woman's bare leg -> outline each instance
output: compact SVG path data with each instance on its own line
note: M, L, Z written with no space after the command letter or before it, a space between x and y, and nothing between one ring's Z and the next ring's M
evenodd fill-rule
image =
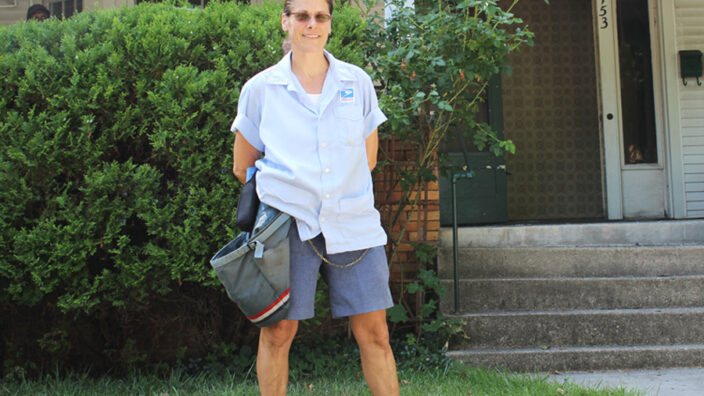
M292 320L284 320L274 325L260 329L260 334L256 366L260 393L263 396L282 396L286 395L289 371L288 358L290 348L298 327L298 321Z
M392 396L399 395L399 387L394 356L389 343L389 334L386 319L386 310L381 310L373 312L351 316L350 323L353 332L359 346L362 366L366 382L374 396Z

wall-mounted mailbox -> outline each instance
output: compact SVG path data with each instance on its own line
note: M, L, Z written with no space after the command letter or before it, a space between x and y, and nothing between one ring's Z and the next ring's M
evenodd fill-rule
M684 50L679 52L681 72L681 77L685 86L687 85L686 78L696 78L699 86L703 83L699 80L702 76L702 52L699 50Z

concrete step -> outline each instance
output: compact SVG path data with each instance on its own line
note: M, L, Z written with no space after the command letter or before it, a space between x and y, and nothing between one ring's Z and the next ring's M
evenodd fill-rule
M459 231L460 310L468 313L449 315L466 319L465 331L470 339L464 344L454 346L451 355L472 364L501 367L523 371L578 370L704 366L704 220L666 221L463 227ZM449 291L439 304L445 313L454 309L452 228L443 228L440 233L438 271L441 282Z
M562 247L514 248L503 247L489 248L459 248L458 263L460 278L515 278L528 277L535 278L564 277L674 276L679 275L704 275L704 243L698 246L620 247L592 247L566 248ZM439 251L438 274L441 279L453 279L453 252L451 243L448 245L442 244Z
M666 308L594 310L537 311L521 312L515 311L465 314L453 316L467 320L464 329L470 339L466 344L453 347L457 349L470 348L505 348L571 345L576 346L622 345L677 344L692 344L704 342L704 307L696 308Z
M555 370L560 371L583 371L629 369L648 369L668 367L704 367L704 344L670 344L664 345L604 346L577 347L573 346L561 347L553 347L548 349L536 348L504 349L479 349L450 351L447 355L473 366L498 367L513 371L524 372L534 371L547 372Z
M508 310L510 311L586 309L619 309L697 307L704 307L704 275L653 277L611 277L589 278L513 278L491 279L460 279L460 306L462 311L471 313ZM440 307L443 312L451 312L454 308L454 281L442 279L441 283L449 291L440 301Z
M461 227L458 231L458 247L511 248L524 247L578 247L601 246L662 246L699 245L704 244L704 220L677 220L670 221L608 222L596 223L529 225L508 225ZM443 227L440 232L440 246L452 247L452 227Z

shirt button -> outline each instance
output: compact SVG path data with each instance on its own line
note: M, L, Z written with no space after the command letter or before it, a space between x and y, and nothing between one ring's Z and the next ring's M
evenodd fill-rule
M329 168L325 168L324 171L324 173L330 173L330 169Z
M324 222L325 221L325 217L320 217L320 222Z
M325 198L328 199L330 199L330 194L328 193L329 194L325 194Z
M326 148L327 147L327 143L326 142L322 142L321 145L322 148Z

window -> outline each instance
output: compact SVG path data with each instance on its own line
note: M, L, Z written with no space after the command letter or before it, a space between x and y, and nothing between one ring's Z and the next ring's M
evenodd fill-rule
M619 54L624 145L626 164L649 163L657 163L658 159L655 117L654 97L648 5L646 0L618 0L618 19Z
M82 12L83 8L83 0L62 0L58 1L49 2L47 9L48 8L50 10L51 16L64 19L64 18L68 18L75 14L75 13Z

